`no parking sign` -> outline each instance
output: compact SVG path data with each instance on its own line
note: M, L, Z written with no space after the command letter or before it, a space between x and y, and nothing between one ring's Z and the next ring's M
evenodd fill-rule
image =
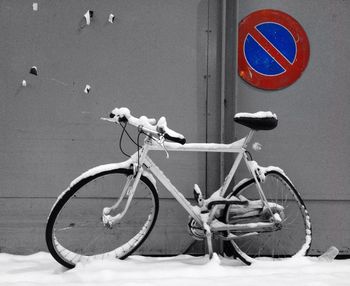
M240 76L251 85L263 89L274 90L284 88L295 82L299 78L306 67L309 59L310 51L308 38L302 26L291 16L283 12L275 10L268 9L256 11L250 14L241 21L239 25L238 58L238 71Z

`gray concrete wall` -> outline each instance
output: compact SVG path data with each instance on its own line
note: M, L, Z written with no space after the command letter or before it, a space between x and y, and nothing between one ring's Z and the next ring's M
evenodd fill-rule
M349 146L350 138L349 111L350 107L349 84L350 64L348 56L350 52L350 42L348 30L350 26L350 2L337 0L293 1L284 0L280 1L260 1L246 0L239 2L238 18L239 21L252 12L261 9L275 9L283 11L295 18L303 27L307 34L310 42L310 59L307 67L300 79L290 86L284 89L276 91L266 91L252 87L239 78L236 92L236 110L240 112L247 111L271 110L279 116L279 124L277 129L267 132L259 132L254 139L264 145L263 152L253 154L255 158L264 165L280 165L293 180L305 200L310 211L313 224L313 236L312 253L316 254L326 250L331 245L335 245L344 254L350 254L350 190L349 164L350 152ZM245 127L237 127L236 137L243 136L246 131Z
M31 1L11 1L1 0L0 5L0 95L1 99L0 120L0 251L15 253L29 253L45 249L44 230L47 216L56 198L74 178L84 171L96 165L126 160L116 147L121 129L98 119L107 115L115 107L128 106L135 116L145 115L157 118L165 114L169 127L183 133L189 142L206 141L217 141L216 116L217 69L216 62L217 12L216 1L166 1L162 0L138 1L40 1L38 11L33 11ZM218 161L210 157L210 165L205 154L172 154L168 162L163 152L156 155L154 159L186 196L192 198L193 183L197 183L208 192L218 185ZM161 202L160 217L155 230L143 250L147 254L182 253L193 241L186 233L187 216L159 184L160 197L165 199ZM91 25L82 28L83 16L88 9L95 11ZM37 66L39 74L35 76L28 73L32 66ZM107 21L110 13L116 15L116 21L112 24ZM83 92L87 83L92 87L89 94ZM210 181L206 180L206 172L214 174ZM22 80L26 80L27 86L21 87ZM137 150L126 147L129 152Z
M39 11L33 11L32 2L1 0L0 5L0 88L1 107L0 112L0 251L15 253L28 253L46 249L43 233L47 216L55 199L73 178L92 166L124 159L115 144L120 130L98 119L116 106L129 106L135 115L167 116L170 127L184 134L189 141L218 141L220 126L220 62L221 58L220 35L220 1L199 0L187 1L59 1L39 2ZM335 245L345 254L350 254L349 203L349 125L346 114L349 107L348 85L350 43L348 37L350 6L348 1L332 0L233 1L227 0L227 19L225 137L226 142L244 135L247 129L232 125L234 111L272 110L278 114L280 120L277 130L257 134L256 140L264 144L264 152L253 154L262 165L279 165L289 174L305 199L313 221L314 239L312 247L313 255L321 252L331 245ZM308 66L300 79L286 89L270 92L253 88L236 76L234 42L236 35L236 23L251 12L263 8L279 9L296 18L304 28L310 40L311 54ZM167 172L174 174L171 178L187 197L192 197L192 186L197 182L208 195L217 188L220 168L218 155L190 154L173 154L169 161L165 161L164 154L157 154L155 160ZM187 215L171 200L162 187L159 194L162 198L160 218L155 229L143 251L154 254L179 253L191 244L192 240L186 233ZM93 24L81 30L80 23L87 9L95 10ZM38 78L29 74L29 68L35 64L39 70ZM107 22L109 13L116 14L117 20L113 25ZM83 92L86 83L93 87L88 95ZM27 80L27 87L21 87L22 80ZM233 160L227 157L226 164Z

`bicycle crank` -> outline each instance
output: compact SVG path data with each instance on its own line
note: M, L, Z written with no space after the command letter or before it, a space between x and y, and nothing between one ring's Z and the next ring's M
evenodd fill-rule
M189 217L189 221L187 227L188 225L188 231L189 233L194 239L199 240L203 240L207 237L206 236L204 229L191 217Z

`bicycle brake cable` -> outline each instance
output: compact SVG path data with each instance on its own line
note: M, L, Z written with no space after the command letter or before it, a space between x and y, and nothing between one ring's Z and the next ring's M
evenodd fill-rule
M250 152L249 151L245 151L245 152L247 155L248 157L249 155L249 161L252 161L253 159L253 158Z
M125 156L130 158L131 156L125 152L124 151L122 147L122 141L124 134L125 133L129 134L128 133L126 130L127 122L124 123L124 126L120 121L119 123L123 130L122 129L122 134L120 135L119 142L119 148L120 150Z

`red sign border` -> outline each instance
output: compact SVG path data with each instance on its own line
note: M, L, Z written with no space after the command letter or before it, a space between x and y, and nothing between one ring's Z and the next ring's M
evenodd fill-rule
M253 12L244 18L239 24L238 49L238 72L241 78L250 84L258 88L269 90L275 90L284 88L295 82L301 75L307 66L310 55L310 47L307 35L302 26L291 16L279 10L266 9ZM297 52L292 68L288 69L283 73L275 76L271 76L260 74L250 67L244 55L244 44L247 36L251 28L265 22L274 22L282 25L290 31L295 40Z

